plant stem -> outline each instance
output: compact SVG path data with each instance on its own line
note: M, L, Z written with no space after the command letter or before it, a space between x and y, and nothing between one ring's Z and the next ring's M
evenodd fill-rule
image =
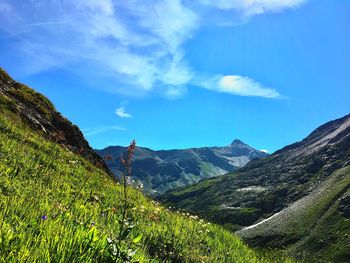
M124 168L124 170L122 174L123 186L124 200L122 214L121 224L119 232L117 247L117 258L119 257L120 251L120 247L122 239L122 235L124 230L127 211L128 202L127 197L127 178L131 176L131 161L132 157L136 144L135 140L133 140L129 146L127 152L126 159L123 159L123 156L121 156L121 161Z

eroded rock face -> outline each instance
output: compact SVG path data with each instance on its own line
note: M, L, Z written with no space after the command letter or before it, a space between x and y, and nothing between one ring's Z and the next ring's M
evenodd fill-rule
M341 215L347 218L350 218L350 193L349 193L341 198L340 197L338 211L339 211Z
M57 112L52 104L46 97L30 88L13 80L5 71L0 68L0 109L5 109L11 111L17 115L34 129L40 131L48 138L60 144L64 147L82 156L96 165L101 167L107 171L109 170L100 156L96 154L85 139L79 128Z

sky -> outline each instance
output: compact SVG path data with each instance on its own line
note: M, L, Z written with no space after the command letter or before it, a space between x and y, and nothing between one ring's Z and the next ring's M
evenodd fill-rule
M350 113L350 1L346 0L131 0L0 0L0 66L18 81L26 84L47 96L61 113L79 126L92 147L100 149L110 145L127 145L134 137L139 145L155 149L168 149L227 145L237 138L258 149L264 149L271 153L291 143L301 140L317 127L326 122Z

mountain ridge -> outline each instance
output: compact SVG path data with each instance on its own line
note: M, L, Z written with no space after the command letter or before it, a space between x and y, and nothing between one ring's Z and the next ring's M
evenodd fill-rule
M158 198L169 205L197 213L225 226L238 234L252 245L285 248L297 255L301 255L307 250L316 255L335 262L348 262L350 258L349 250L350 238L346 233L350 233L350 224L348 219L350 215L350 142L350 113L341 118L326 123L313 131L303 140L285 147L265 158L254 160L233 173L202 181L192 186L171 190ZM303 210L297 209L301 204L305 204ZM333 240L328 242L320 241L324 239Z
M21 118L34 129L41 133L46 137L55 142L82 156L88 160L101 167L106 171L109 172L109 171L102 158L96 154L85 139L80 129L66 118L61 115L61 113L57 112L54 106L46 97L23 84L20 83L11 78L1 67L0 69L0 106L9 110Z
M235 139L231 144L226 146L203 147L183 149L161 150L153 150L149 148L142 147L138 147L135 153L133 173L134 177L138 181L137 183L143 185L144 192L154 194L163 193L171 189L181 186L190 185L203 179L217 176L234 170L244 165L253 159L267 156L268 154L253 148L239 140ZM112 172L119 178L122 171L120 164L120 156L127 148L120 146L110 146L100 150L95 150L102 158L107 156L113 158L105 158L107 164Z
M51 126L51 118L58 114L49 100L33 90L20 84L9 83L1 77L6 75L0 74L0 262L82 262L86 263L107 262L229 262L244 263L248 262L267 263L278 261L288 263L294 262L284 256L275 253L263 254L248 247L237 236L220 227L190 215L177 213L144 196L141 192L131 187L124 187L119 183L88 156L83 156L82 152L75 152L69 140L55 140L51 133L56 126ZM78 136L77 141L84 142L84 138L73 130L80 129L66 121L67 129Z

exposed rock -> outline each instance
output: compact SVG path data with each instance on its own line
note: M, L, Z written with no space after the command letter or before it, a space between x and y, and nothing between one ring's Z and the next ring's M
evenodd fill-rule
M30 88L13 80L5 71L0 68L0 110L3 108L11 111L16 114L32 128L40 131L48 138L60 144L73 152L77 153L98 166L108 171L108 169L103 160L100 156L96 154L85 139L79 128L64 117L58 112L56 110L51 102L41 94L36 92Z
M142 183L144 192L152 194L160 194L177 187L190 185L203 179L218 176L237 169L243 166L253 159L265 157L267 154L253 148L237 139L230 145L221 147L212 147L194 148L179 150L168 150L154 151L147 148L137 147L133 161L133 178L137 184ZM123 168L120 164L120 155L126 151L126 147L113 146L100 150L95 151L103 157L109 156L113 158L105 158L108 165L117 177L120 177Z
M348 194L344 196L339 200L339 204L338 211L345 217L350 219L350 193L348 193Z
M160 201L172 206L190 211L210 219L227 227L232 230L241 229L237 233L245 240L254 245L274 247L287 247L292 248L298 253L304 253L306 249L315 255L322 255L337 262L349 262L348 248L348 238L344 238L350 231L349 210L350 196L344 194L350 187L350 114L338 119L327 123L321 126L300 142L288 146L263 159L253 160L235 172L211 179L204 180L192 186L172 190L159 197ZM338 251L332 254L326 254L330 250ZM323 242L324 238L333 242ZM346 257L348 261L340 261Z

